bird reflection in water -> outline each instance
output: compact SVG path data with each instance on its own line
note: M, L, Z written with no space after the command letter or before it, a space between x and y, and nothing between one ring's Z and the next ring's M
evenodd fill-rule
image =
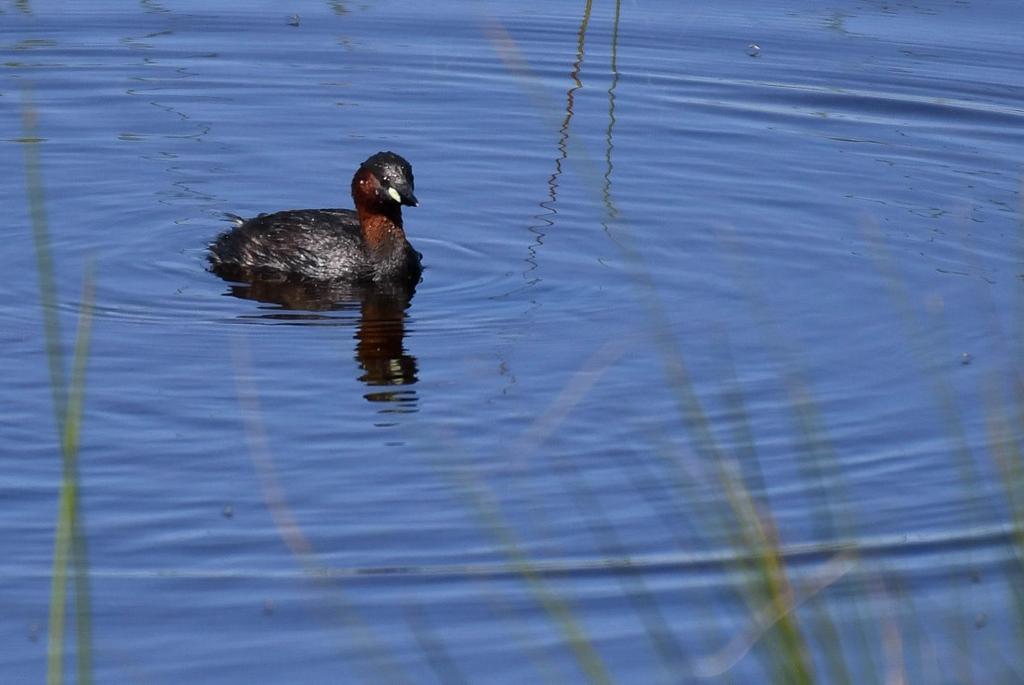
M363 395L369 402L388 403L386 413L408 413L417 411L417 393L407 387L417 382L417 360L404 349L405 315L415 291L414 286L398 283L364 285L353 283L255 279L249 282L232 284L229 293L235 297L276 305L282 308L260 314L260 318L286 322L324 324L338 320L328 312L360 312L356 332L355 358L363 372L358 379L374 390Z

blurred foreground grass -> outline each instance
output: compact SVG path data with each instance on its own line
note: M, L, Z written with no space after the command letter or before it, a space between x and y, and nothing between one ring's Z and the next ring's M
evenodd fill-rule
M80 502L78 463L94 292L94 282L91 267L87 267L84 277L77 334L72 354L70 381L65 378L59 306L49 234L37 129L37 114L29 90L24 90L22 106L22 138L29 209L36 256L46 349L55 417L61 452L61 477L52 569L48 634L47 683L54 684L63 682L66 607L70 565L73 584L77 666L77 683L92 683L92 661L91 612L88 576L86 540Z

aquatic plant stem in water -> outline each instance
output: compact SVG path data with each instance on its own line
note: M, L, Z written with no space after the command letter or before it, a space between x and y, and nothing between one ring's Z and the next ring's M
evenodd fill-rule
M71 558L74 572L77 654L77 682L87 684L92 682L91 616L86 559L86 548L80 513L77 462L79 447L94 293L94 280L91 266L85 272L78 330L73 355L70 387L66 387L60 350L60 334L54 273L37 145L39 139L35 134L36 113L26 92L23 97L22 118L27 190L37 263L45 340L56 425L60 439L62 459L62 472L51 582L47 661L47 683L54 685L63 681L63 653L68 563Z

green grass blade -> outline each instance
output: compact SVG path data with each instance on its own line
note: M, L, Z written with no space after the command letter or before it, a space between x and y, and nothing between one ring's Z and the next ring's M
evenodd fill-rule
M74 562L78 683L92 684L91 612L89 599L85 540L79 515L79 494L77 464L85 389L85 379L91 330L94 283L91 267L87 270L84 281L78 332L74 351L71 387L67 389L60 346L61 340L53 262L49 236L36 129L36 114L29 91L24 91L22 108L23 145L28 202L37 264L45 341L56 425L60 439L62 462L62 472L51 579L47 664L47 684L57 685L63 681L64 645L69 560Z
M77 461L86 384L86 373L90 345L95 286L91 263L87 268L83 283L83 292L68 396L63 445L64 469L77 494L79 481ZM81 513L81 498L77 496L73 500L71 527L71 555L75 595L75 621L77 668L77 681L79 685L92 685L92 653L91 606L88 573L88 559L83 517Z

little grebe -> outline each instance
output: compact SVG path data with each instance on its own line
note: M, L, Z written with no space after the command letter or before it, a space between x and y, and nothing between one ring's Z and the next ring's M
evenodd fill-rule
M362 163L352 179L351 190L356 209L291 210L259 215L248 220L229 214L236 226L222 234L210 245L209 259L215 272L233 280L290 279L321 281L337 280L365 282L402 281L416 285L422 272L421 255L407 241L403 228L401 205L417 206L411 166L403 157L391 152L378 152Z

